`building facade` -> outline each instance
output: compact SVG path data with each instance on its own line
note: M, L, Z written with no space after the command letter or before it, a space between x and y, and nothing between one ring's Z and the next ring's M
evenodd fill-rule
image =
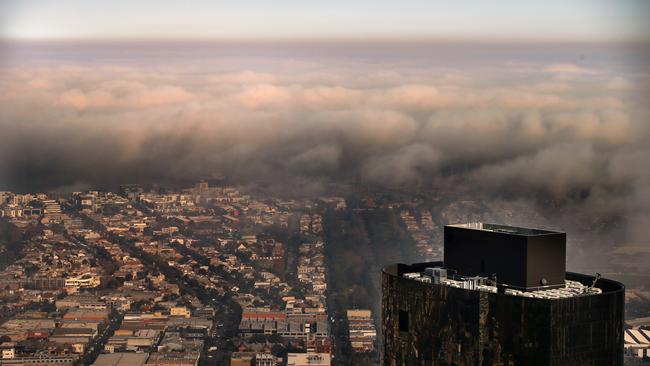
M463 268L447 268L442 261L409 265L397 264L384 268L382 275L383 299L383 312L382 316L384 345L382 351L385 366L410 365L591 365L623 365L624 286L618 282L570 272L566 273L563 287L523 291L481 276L465 277L449 273L463 272Z

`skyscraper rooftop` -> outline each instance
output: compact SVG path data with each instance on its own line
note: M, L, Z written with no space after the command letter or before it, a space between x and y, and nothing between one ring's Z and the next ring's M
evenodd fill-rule
M560 232L483 223L445 225L444 261L419 263L408 265L399 263L384 267L382 275L382 328L384 340L383 356L385 365L453 364L470 365L524 364L529 365L623 365L623 328L625 288L621 283L599 277L565 271L566 235Z
M503 233L512 235L529 236L549 235L556 234L561 234L561 232L539 229L527 228L512 226L479 222L473 222L469 223L453 224L446 226L452 227L486 231Z

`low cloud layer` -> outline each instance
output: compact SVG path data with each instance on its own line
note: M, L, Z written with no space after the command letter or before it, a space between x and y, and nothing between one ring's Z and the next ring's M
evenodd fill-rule
M649 75L637 50L605 49L576 51L562 47L532 54L515 46L486 57L484 48L450 49L428 45L430 52L400 49L366 52L325 48L315 51L307 46L290 52L233 50L183 55L182 51L156 59L114 46L115 54L92 57L92 63L68 50L52 51L56 57L32 56L23 65L18 58L4 61L0 76L0 188L22 191L46 190L75 185L110 187L126 182L152 182L163 179L206 178L223 175L243 184L253 181L307 182L355 181L377 186L429 188L438 180L458 180L494 196L518 195L583 207L603 215L647 218L650 196L649 108L647 104Z

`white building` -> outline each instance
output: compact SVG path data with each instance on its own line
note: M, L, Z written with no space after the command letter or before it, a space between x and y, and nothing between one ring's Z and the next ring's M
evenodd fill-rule
M289 353L287 356L287 366L331 366L331 355L327 353L311 353Z

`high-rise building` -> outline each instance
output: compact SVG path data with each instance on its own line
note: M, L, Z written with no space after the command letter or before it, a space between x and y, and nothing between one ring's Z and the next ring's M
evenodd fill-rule
M482 223L445 226L444 262L419 263L410 265L396 264L384 268L382 275L383 299L383 358L385 366L409 365L623 365L624 286L616 281L565 271L565 233Z

